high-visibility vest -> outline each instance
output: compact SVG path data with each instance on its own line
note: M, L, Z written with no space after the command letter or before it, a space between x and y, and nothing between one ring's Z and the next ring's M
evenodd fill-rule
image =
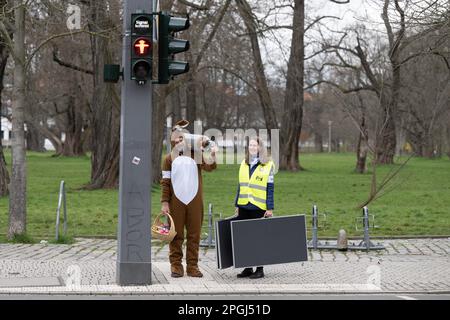
M267 185L269 177L273 164L273 162L271 161L264 165L260 164L256 167L250 179L250 168L248 164L244 160L241 164L239 172L239 186L238 205L245 205L251 203L263 210L267 210L266 199L267 201Z

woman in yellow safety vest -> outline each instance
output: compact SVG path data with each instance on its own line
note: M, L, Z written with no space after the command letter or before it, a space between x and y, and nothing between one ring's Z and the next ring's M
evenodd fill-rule
M242 161L239 172L239 183L235 203L237 216L235 220L254 219L273 216L274 202L273 194L274 192L274 163L268 159L266 150L261 140L257 137L249 139L244 161ZM249 277L255 279L264 277L263 267L257 267L254 273L252 268L246 268L236 276L239 278Z

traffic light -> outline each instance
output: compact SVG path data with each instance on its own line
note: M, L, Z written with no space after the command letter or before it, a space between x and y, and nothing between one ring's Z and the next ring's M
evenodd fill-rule
M163 12L159 14L159 24L158 37L159 45L158 80L158 84L167 84L173 76L185 73L189 71L189 63L182 61L178 61L174 60L174 55L189 50L189 41L175 38L175 33L188 29L191 26L188 18L175 17Z
M149 79L151 82L152 74L152 47L153 19L151 14L132 14L131 41L131 79L136 81L141 85L145 84Z

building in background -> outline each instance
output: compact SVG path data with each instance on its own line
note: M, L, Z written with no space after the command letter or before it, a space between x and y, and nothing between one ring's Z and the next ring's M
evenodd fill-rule
M0 118L1 120L0 134L1 142L3 147L10 147L11 143L12 125L10 121L7 118L3 117L2 117Z
M1 117L0 137L2 146L6 148L11 147L12 131L12 124L9 120L9 119L5 117ZM44 148L48 151L54 151L55 149L51 142L47 139L45 139L45 141ZM65 140L63 135L63 141ZM26 130L26 125L25 127L25 132Z

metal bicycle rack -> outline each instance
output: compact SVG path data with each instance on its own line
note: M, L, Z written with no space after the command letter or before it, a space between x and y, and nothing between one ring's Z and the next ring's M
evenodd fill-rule
M348 249L353 250L359 250L363 249L370 250L382 250L386 248L380 243L374 244L370 239L370 228L373 229L379 227L375 225L375 215L369 215L369 211L366 205L363 209L363 216L355 218L355 227L358 232L358 221L362 221L364 232L364 237L362 241L357 245L353 244L348 246ZM372 223L370 223L370 217L372 217Z
M200 243L200 247L205 247L210 248L215 247L215 243L213 225L213 205L210 203L208 206L208 230L206 239L202 240Z
M370 239L370 228L379 228L375 224L375 215L369 215L368 207L366 205L363 209L363 213L362 217L355 217L355 227L357 231L361 230L357 226L362 222L364 233L363 240L358 244L353 243L348 245L347 248L349 250L382 250L386 248L380 243L374 244ZM311 217L312 217L312 239L308 243L308 249L338 249L337 244L331 244L327 241L323 242L319 241L318 237L319 221L319 215L317 206L313 205ZM326 220L327 215L323 212L324 219Z
M319 215L317 205L313 205L312 212L312 214L307 216L311 216L312 220L312 238L308 243L308 248L311 249L337 249L337 245L332 245L327 242L323 243L322 242L318 240L319 219ZM323 215L325 222L327 216L325 213L320 214Z
M64 216L63 231L63 235L66 236L67 230L67 214L66 201L66 197L65 182L61 180L60 187L58 203L56 218L56 224L55 241L59 241L60 218L60 214L61 206L63 205Z
M366 205L363 209L363 213L362 217L355 217L355 227L358 232L360 229L358 225L362 224L364 233L363 239L359 244L349 243L347 247L348 250L382 250L386 248L380 243L374 244L370 239L370 230L379 227L375 225L375 216L369 214L368 208ZM306 215L312 217L312 239L308 241L308 249L339 249L336 242L332 244L327 241L321 242L318 237L319 223L319 215L321 215L326 225L327 219L327 213L321 213L319 214L317 205L313 205L311 215ZM208 216L207 237L200 242L200 247L204 247L211 248L215 247L213 215L213 206L210 202L208 206Z

